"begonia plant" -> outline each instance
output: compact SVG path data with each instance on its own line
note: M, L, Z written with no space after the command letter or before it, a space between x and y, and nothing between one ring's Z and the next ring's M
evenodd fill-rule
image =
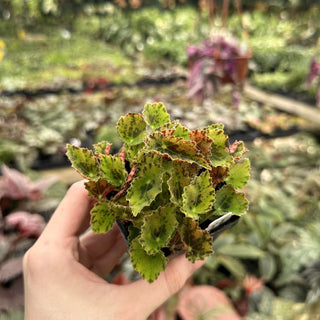
M91 211L91 226L94 233L107 233L115 222L127 228L127 239L132 265L144 279L153 282L166 267L169 256L183 252L190 261L202 260L213 253L213 239L206 228L210 222L226 214L239 216L245 213L249 204L241 189L248 183L250 167L249 159L243 157L246 151L243 142L235 141L231 146L221 124L213 124L201 129L190 130L177 121L172 121L163 103L146 103L142 113L129 113L119 119L117 126L118 133L123 142L123 146L116 154L110 154L111 144L105 141L94 144L92 150L67 144L67 155L75 169L86 179L85 186L95 203Z

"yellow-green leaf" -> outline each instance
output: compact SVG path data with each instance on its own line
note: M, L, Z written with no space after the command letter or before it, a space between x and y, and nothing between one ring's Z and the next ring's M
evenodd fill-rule
M128 174L126 170L125 169L125 165L123 161L120 157L109 155L101 155L100 158L100 172L101 176L105 179L111 184L115 186L122 186L126 181Z
M179 123L178 122L174 129L173 136L178 137L180 137L187 141L190 140L190 135L191 131L187 128L183 126Z
M143 142L146 136L146 125L147 125L141 114L135 113L129 113L125 116L122 116L119 120L117 126L117 128L120 138L129 145L135 145L139 144Z
M147 103L144 108L143 114L148 125L154 130L164 125L169 122L170 122L170 116L167 111L163 103L159 102L160 103Z
M215 191L212 185L212 181L210 175L208 171L204 171L201 175L196 177L190 184L185 187L182 195L183 203L181 210L186 216L194 219L198 219L199 214L204 214L211 210L214 203L215 197Z
M91 223L92 231L95 233L105 233L111 229L115 221L115 218L110 214L109 209L109 205L107 201L101 201L96 203L90 212L91 216Z
M245 158L242 162L235 163L230 166L229 173L230 174L227 178L226 181L228 184L232 184L236 189L240 189L244 187L247 184L250 177L250 163L249 159Z
M112 146L112 144L106 141L102 141L98 143L93 145L95 152L96 155L101 154L105 155L109 154L110 150Z
M178 137L170 136L165 136L160 132L156 132L149 136L146 144L148 150L155 150L163 154L168 155L171 159L176 160L180 160L187 161L191 163L194 162L205 168L210 169L210 166L201 153L198 149L195 141L187 141L182 138Z
M233 162L233 158L230 154L228 148L229 147L228 136L223 133L225 132L221 129L207 129L207 134L212 140L210 160L212 165L215 166L229 166Z
M73 168L78 171L80 175L87 179L97 181L99 178L99 165L96 157L94 156L92 151L85 148L81 148L68 144L67 145L67 150L66 154L71 162Z
M125 156L127 160L132 161L136 155L145 145L145 144L143 141L142 143L135 145L128 145L126 142L124 146L125 148Z
M148 254L143 248L137 238L131 242L130 250L129 251L131 259L132 264L135 270L138 271L142 278L146 280L151 283L156 280L161 272L164 271L167 264L167 260L162 251L160 251L153 255Z
M144 207L149 206L156 197L162 190L162 177L165 171L162 165L162 159L161 155L153 152L143 153L139 154L139 159L144 159L144 161L137 164L136 169L135 177L132 182L127 194L127 199L132 207L133 215L137 216Z

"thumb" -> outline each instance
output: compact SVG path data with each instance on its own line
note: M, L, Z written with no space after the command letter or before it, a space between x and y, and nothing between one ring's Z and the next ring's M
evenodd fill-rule
M180 255L169 262L165 271L161 273L158 279L151 284L144 280L140 280L130 285L130 287L135 293L134 295L136 302L141 308L137 308L146 312L146 317L150 315L153 311L161 305L171 296L180 290L191 275L204 264L204 261L197 261L194 263L190 262L184 255Z

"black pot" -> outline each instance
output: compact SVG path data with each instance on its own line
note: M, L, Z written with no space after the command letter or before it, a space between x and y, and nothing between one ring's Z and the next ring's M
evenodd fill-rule
M220 234L236 225L238 222L240 218L240 216L234 215L230 212L220 217L208 224L209 223L205 223L199 226L202 227L200 228L207 230L212 238L213 238L213 241L217 239ZM121 233L125 240L129 248L129 245L128 240L129 234L128 228L132 224L132 222L118 219L116 221ZM165 248L163 250L166 256L170 256L171 252Z

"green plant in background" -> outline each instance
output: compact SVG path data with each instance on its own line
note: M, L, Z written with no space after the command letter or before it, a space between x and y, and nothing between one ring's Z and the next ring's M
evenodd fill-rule
M315 94L305 86L305 80L309 70L309 66L311 58L315 52L315 49L319 35L319 26L317 17L320 9L316 7L308 12L293 13L286 10L278 14L273 13L267 15L263 12L258 10L245 12L242 17L246 30L249 35L248 42L253 54L252 59L254 63L253 72L250 79L253 84L264 89L288 93L299 93L300 97L304 95L309 98L313 98ZM240 37L242 30L239 30L238 26L240 22L237 16L230 17L228 26L233 33ZM264 27L268 24L268 28Z
M209 257L206 264L201 273L197 273L197 282L217 284L226 279L233 281L233 287L229 288L229 293L234 301L242 297L243 292L235 290L236 284L240 284L247 273L252 274L264 280L264 286L259 294L249 297L250 307L250 313L259 312L257 319L271 319L277 312L282 315L289 314L286 305L302 305L304 313L308 309L312 309L314 304L319 298L319 290L316 289L319 278L318 266L320 259L320 239L317 232L320 222L318 213L320 209L319 194L319 146L314 138L306 134L299 134L294 136L267 141L257 141L250 145L250 159L252 164L251 177L248 187L248 192L250 203L250 209L239 224L233 228L232 233L226 233L220 236L214 243L215 257Z
M0 162L7 163L14 161L23 171L32 166L38 155L53 155L58 156L58 154L62 155L61 151L68 140L74 136L81 137L81 120L58 99L52 98L50 99L39 99L32 101L25 101L21 100L17 105L12 104L8 104L8 109L4 108L0 114L5 120L0 130L0 135L3 139L0 143Z
M205 36L207 29L205 25L195 28L196 11L191 8L182 8L173 11L160 9L154 7L150 8L144 8L138 11L123 11L116 7L109 4L108 11L101 20L100 25L99 36L109 43L115 44L121 47L123 51L130 55L141 52L149 59L153 61L160 59L164 59L181 64L186 63L185 49L189 41L197 41Z
M222 215L231 212L236 215L243 215L246 211L249 204L241 190L248 182L250 166L249 159L241 159L246 150L242 142L236 142L230 146L222 124L214 124L205 128L191 131L176 121L171 121L163 103L148 104L144 106L143 114L129 113L119 119L117 126L118 133L124 144L122 149L115 155L109 154L111 143L101 142L94 145L94 151L67 144L67 154L73 166L87 181L85 185L90 195L96 199L96 203L91 211L91 222L92 230L97 233L106 233L116 221L130 223L128 240L132 264L142 277L150 282L154 281L165 268L167 263L166 253L171 254L184 250L188 259L193 262L204 258L213 253L212 246L213 241L207 230L202 230L202 226Z
M6 45L4 41L0 38L0 63L4 57L5 53Z

